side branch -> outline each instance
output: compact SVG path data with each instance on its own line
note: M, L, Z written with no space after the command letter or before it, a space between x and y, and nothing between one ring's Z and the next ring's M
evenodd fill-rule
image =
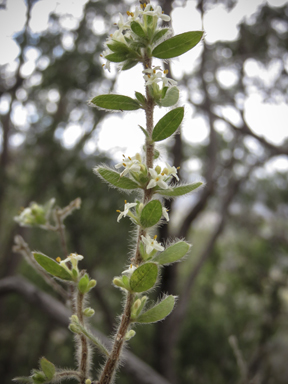
M35 306L45 314L53 321L66 328L69 326L69 318L71 315L71 311L63 304L51 296L43 292L37 287L24 278L19 276L12 276L0 280L0 296L15 293L20 295L28 302ZM144 362L129 351L123 351L123 360L125 360L125 364L123 368L132 378L135 383L140 384L172 384L160 375ZM105 336L99 331L93 327L93 334L101 340L105 345L110 346L111 342L109 338Z

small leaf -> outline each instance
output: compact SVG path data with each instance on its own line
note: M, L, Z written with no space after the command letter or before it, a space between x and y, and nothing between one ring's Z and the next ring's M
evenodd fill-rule
M89 286L89 278L87 274L85 274L80 280L78 284L78 290L83 294L85 294L89 289L88 284Z
M54 376L56 371L54 364L47 360L46 358L42 357L40 360L40 365L42 370L47 378L51 381Z
M149 135L145 128L141 127L143 126L138 125L146 137L149 138Z
M183 119L184 115L184 109L183 107L179 107L172 110L159 120L154 129L152 133L152 139L155 141L161 141L171 136L177 129L181 123Z
M153 287L156 282L158 274L158 268L156 263L149 262L139 266L133 273L131 276L130 281L130 287L133 292L143 292L148 290Z
M127 52L114 52L114 53L106 55L105 58L106 59L112 62L116 62L116 63L125 61L127 58Z
M127 70L133 67L138 64L138 60L130 60L128 59L122 66L121 68L123 72L124 71Z
M129 97L121 95L107 94L105 95L101 95L94 97L91 101L92 104L96 105L96 106L104 109L119 110L136 110L140 108L139 102Z
M114 40L113 39L113 43L109 44L107 44L108 47L111 51L116 52L128 53L130 51L128 46L125 44L121 42Z
M142 27L138 22L134 21L132 21L130 25L132 31L138 36L142 38L146 38L146 34Z
M190 31L192 32L187 32L173 37L165 41L157 46L152 52L152 56L162 59L167 59L177 57L183 54L191 49L198 44L201 40L204 32L202 31Z
M162 216L162 205L159 200L153 200L144 206L144 207L141 213L140 222L143 228L146 228L151 227L158 223Z
M175 197L184 195L189 193L193 191L202 185L204 184L202 182L198 182L196 183L190 184L177 187L176 187L171 190L157 190L157 193L161 194L162 196L171 197Z
M33 379L30 377L15 377L17 378L13 378L12 381L17 382L23 384L29 383L33 383Z
M176 243L167 248L162 252L157 255L156 256L156 257L152 260L157 262L162 265L166 264L170 264L179 260L186 255L190 248L189 244L183 241L180 241Z
M176 86L172 86L174 87L169 88L165 95L165 97L161 100L160 101L161 106L168 107L175 105L178 101L179 97L179 90Z
M128 277L129 276L123 275L122 277L122 281L125 288L129 291L130 289L130 281Z
M135 92L135 95L137 99L140 103L144 104L146 103L146 99L144 95L138 92Z
M152 40L152 44L156 43L156 41L157 41L165 35L169 30L168 28L164 28L164 29L157 31L154 36Z
M129 190L138 188L138 184L132 180L127 177L123 176L121 178L119 173L108 169L104 167L94 168L94 172L98 174L106 181L114 186L115 186L122 189L127 189Z
M163 320L166 317L171 313L174 307L175 303L175 297L171 295L170 295L165 298L158 304L157 304L153 307L140 315L136 320L136 322L141 323L152 323Z
M34 257L38 264L43 268L50 274L63 280L67 280L71 281L72 277L67 270L66 270L60 265L55 261L49 257L41 253L33 252Z

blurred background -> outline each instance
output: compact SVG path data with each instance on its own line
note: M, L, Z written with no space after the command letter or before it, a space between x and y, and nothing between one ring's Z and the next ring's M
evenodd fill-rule
M180 105L185 105L185 116L181 133L160 147L163 152L161 160L180 167L181 180L185 182L204 181L206 186L192 195L167 203L172 221L160 228L158 236L164 242L171 237L185 238L194 245L185 262L165 268L155 299L164 291L179 296L177 308L163 323L136 328L137 336L131 340L129 350L140 359L137 363L150 374L139 376L131 362L121 369L117 379L119 384L211 384L283 384L288 382L288 222L288 105L288 5L286 1L208 0L153 1L171 16L175 34L202 28L202 16L206 39L190 52L165 64L170 71L169 76L177 80L181 93ZM94 176L91 168L103 161L113 166L120 161L122 154L133 156L143 146L144 136L136 124L144 124L144 114L136 112L111 114L89 107L86 101L102 93L117 92L133 97L133 91L144 91L140 64L128 72L119 73L113 64L111 73L103 71L100 56L107 34L112 32L119 13L124 13L139 4L135 1L59 0L0 0L0 307L0 377L3 384L10 383L13 377L29 375L31 369L37 367L39 357L44 356L58 366L72 367L74 362L73 338L55 303L62 301L20 256L12 251L14 236L19 233L32 248L55 258L62 255L58 237L40 229L21 228L12 220L31 200L43 204L53 196L61 208L77 197L82 198L82 208L66 220L69 251L85 255L81 264L98 283L91 295L91 305L96 311L91 323L95 329L109 336L118 324L115 314L121 314L121 293L110 284L123 268L130 248L129 233L132 228L127 218L118 223L116 209L122 209L125 196L109 188ZM155 121L168 110L156 110ZM95 353L95 366L103 362Z

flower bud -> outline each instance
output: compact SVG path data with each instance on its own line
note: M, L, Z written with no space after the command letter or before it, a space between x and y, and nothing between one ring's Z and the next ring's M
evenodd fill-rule
M95 312L92 308L88 307L90 308L86 308L83 312L83 314L87 317L92 317L94 314Z
M124 286L122 282L122 279L116 277L116 278L113 279L113 284L119 287L123 288Z
M90 281L88 285L89 290L95 287L97 283L98 282L94 279L90 280Z
M155 170L159 175L161 172L161 168L158 164L155 168Z
M72 324L70 324L68 328L69 328L71 332L78 334L82 333L81 332L77 326L78 325Z
M92 383L90 379L86 379L85 384L91 384Z
M162 172L167 175L169 174L169 172L168 168L165 167Z
M136 332L133 330L131 330L127 332L124 338L126 342L127 341L129 340L136 335Z

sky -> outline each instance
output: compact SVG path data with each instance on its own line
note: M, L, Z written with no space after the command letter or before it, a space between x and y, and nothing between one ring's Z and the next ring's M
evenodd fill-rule
M100 130L85 147L86 151L91 152L98 148L113 154L116 160L124 152L128 155L134 155L135 151L140 151L144 139L142 131L135 129L135 125L145 125L144 112L136 112L127 119L127 114L113 114L104 121ZM277 105L265 103L260 94L252 93L245 102L245 115L248 123L254 132L265 137L269 141L277 145L282 143L284 139L288 137L288 128L287 124L288 106L283 102ZM263 0L238 0L237 4L229 13L222 4L216 6L205 14L204 20L205 38L208 43L213 43L219 40L233 40L237 38L238 32L238 24L244 19L253 19L253 15L259 6L263 4ZM14 33L24 28L26 7L23 0L7 0L7 10L0 12L0 50L5 53L0 55L0 64L13 63L19 52L19 48L13 39ZM70 15L63 18L63 25L72 30L77 27L78 21L82 14L86 0L40 0L33 6L30 27L34 32L40 33L47 28L49 15L52 11L64 15L69 8ZM172 13L172 19L175 35L190 30L202 30L202 24L200 14L196 10L196 0L188 0L185 7L176 7ZM110 72L105 72L105 77L117 76L115 92L134 97L134 90L144 92L143 80L140 65L129 71L117 73L115 65ZM184 139L192 143L197 143L207 139L208 129L204 120L198 116L193 117L193 129L191 133L191 117L193 113L193 109L187 105L182 130ZM191 62L195 62L201 53L202 48L200 44L191 51L172 61L172 72L174 80L180 79L187 67L191 68ZM65 131L62 137L63 146L73 146L83 133L82 127L72 124ZM271 68L267 71L252 60L244 67L248 74L261 76L268 80L277 72L277 68ZM220 82L228 87L235 81L235 74L228 68L217 75ZM281 170L288 168L287 158L279 157L270 162L267 167L267 171L271 171L275 168ZM38 56L36 51L31 51L27 65L22 69L26 77L33 71ZM227 118L236 123L239 118L237 111L227 108L223 113ZM26 112L20 107L14 119L22 122ZM270 0L266 2L273 6L282 6L287 1L279 0ZM100 18L95 26L99 34L103 32L104 25ZM166 111L157 109L155 113L155 121L161 118ZM185 92L181 93L180 103L185 104ZM253 139L248 140L248 145L258 147ZM135 1L126 0L133 10ZM69 34L67 34L66 43L69 50ZM226 127L219 125L218 129L223 131ZM114 15L113 22L117 20L117 15ZM0 103L0 113L4 105ZM200 163L194 162L196 169ZM21 139L18 144L15 138L15 145L20 144Z

